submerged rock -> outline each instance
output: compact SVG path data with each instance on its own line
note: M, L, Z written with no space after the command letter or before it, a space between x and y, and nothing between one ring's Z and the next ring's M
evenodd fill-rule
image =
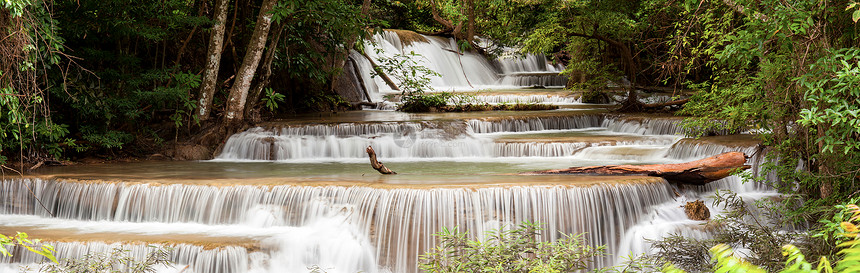
M701 221L708 220L710 217L710 213L708 208L704 204L702 200L697 200L693 202L687 202L684 208L685 212L689 219Z

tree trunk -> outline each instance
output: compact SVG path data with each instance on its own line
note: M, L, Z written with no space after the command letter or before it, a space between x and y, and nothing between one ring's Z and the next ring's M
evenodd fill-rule
M431 0L430 1L431 9L431 13L434 20L443 25L445 29L444 28L443 32L453 31L455 28L452 22L444 18L440 15L437 7L435 1Z
M364 52L360 52L362 56L363 56L371 63L372 67L388 86L393 90L401 91L400 90L399 88L390 78L376 63L373 59Z
M616 165L581 167L576 167L565 169L539 171L526 173L530 175L555 174L585 174L608 175L631 175L636 174L661 177L670 182L682 184L701 185L724 178L739 170L749 169L752 166L744 165L748 157L743 152L730 152L695 161L685 163L673 164L639 165Z
M267 52L261 68L262 76L251 90L249 95L250 101L245 108L245 115L248 116L253 114L256 109L256 105L259 101L261 97L263 89L268 86L272 72L271 66L276 52L276 48L285 26L284 24L278 24L275 28L275 33L273 39L271 39L268 46L269 50Z
M183 42L177 54L176 60L174 64L175 66L179 66L183 55L186 49L188 44L190 41L194 36L197 30L198 26L195 25L189 35Z
M474 43L475 29L475 17L474 4L474 0L466 0L465 3L467 7L467 21L468 19L467 28L466 39L471 47Z
M629 86L626 83L624 87L628 89L628 97L622 104L622 108L618 111L640 111L644 105L638 100L638 96L634 87L636 84L636 76L638 69L631 50L629 46L624 43L608 37L598 34L594 34L590 35L577 33L573 33L569 35L580 37L600 40L618 49L623 60L622 65L625 74L630 82Z
M224 41L224 34L225 30L228 4L228 0L218 0L216 4L214 17L215 23L211 31L210 40L207 55L207 62L202 81L198 105L198 117L200 121L208 120L211 112L212 103L217 83L217 78L220 65L221 54Z
M250 40L247 51L230 91L229 97L227 103L226 122L235 124L244 119L244 108L247 98L249 89L266 44L269 30L271 26L272 16L271 11L278 0L264 0L259 13L255 29Z

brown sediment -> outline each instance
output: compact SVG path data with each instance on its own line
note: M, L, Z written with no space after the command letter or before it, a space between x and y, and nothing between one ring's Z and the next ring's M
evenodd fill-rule
M454 94L463 95L486 96L493 96L498 95L502 96L511 95L534 96L548 96L571 97L575 98L580 96L577 94L572 93L568 90L560 89L550 89L530 90L516 89L514 90L499 90L477 91L457 91L449 92Z
M248 237L233 237L178 234L165 234L151 235L103 232L91 233L60 229L46 229L29 226L0 226L0 234L15 234L18 232L23 232L27 233L29 238L39 239L50 244L50 242L101 242L109 244L115 243L132 244L156 244L168 246L182 244L195 245L200 246L207 250L233 246L245 248L250 252L260 250L260 243L257 239Z
M128 178L97 179L88 174L80 175L55 175L27 176L31 178L53 179L68 183L97 184L122 183L131 184L146 184L155 186L170 185L191 185L221 187L242 186L279 186L324 187L332 186L345 187L361 187L383 189L424 189L447 188L475 189L486 188L534 186L554 187L558 186L573 187L587 187L597 185L628 184L644 184L665 182L663 178L640 175L617 176L582 175L578 176L535 176L525 177L514 174L504 175L482 175L479 182L457 182L449 181L433 182L423 181L406 175L392 176L372 175L356 177L351 179L341 179L314 177L221 179L162 179ZM410 184L414 179L423 184ZM461 180L470 180L467 176ZM451 176L455 178L461 176ZM405 177L405 179L395 179Z
M761 144L761 140L757 139L755 135L745 134L738 134L736 135L708 136L704 137L694 138L686 138L679 141L678 143L702 144L720 145L728 147L750 147L755 146Z
M525 111L548 110L554 110L560 107L556 105L546 104L520 103L512 104L499 104L495 105L478 103L474 104L470 104L449 106L435 108L436 111L441 112L468 112L479 111L477 112L486 111ZM433 109L431 108L431 113Z
M607 116L610 117L617 118L626 121L636 121L641 122L652 121L656 119L673 120L680 121L688 117L683 116L679 116L671 114L665 113L627 113L623 114L612 114Z
M413 31L408 30L392 29L386 29L384 30L396 33L399 37L400 40L403 47L409 46L416 42L429 43L429 40L425 37Z
M477 119L490 121L494 120L535 118L540 117L563 117L589 115L601 115L607 113L607 109L599 105L584 105L583 111L521 111L513 112L501 111L479 112L457 112L423 113L386 112L364 111L352 111L333 113L319 113L311 115L300 115L287 119L283 119L260 123L258 126L267 128L316 124L359 123L364 123L417 122L434 120L435 121L451 121Z
M602 143L611 144L613 145L619 142L644 141L650 139L646 136L618 135L612 135L608 136L604 135L578 136L546 136L523 134L518 134L516 135L508 135L497 138L495 142L504 143Z

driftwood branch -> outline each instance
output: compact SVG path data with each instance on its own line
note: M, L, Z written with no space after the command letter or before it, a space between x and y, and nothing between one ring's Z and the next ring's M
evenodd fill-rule
M744 165L748 157L743 152L729 152L715 156L685 163L673 164L638 165L616 165L581 167L576 167L565 169L550 170L522 173L532 175L557 174L584 174L607 175L644 175L661 177L673 183L697 185L701 185L724 178L740 170L748 169L752 166Z
M370 159L370 161L372 168L376 170L382 174L395 174L397 173L393 171L384 166L382 163L377 161L376 153L375 152L372 147L373 146L369 146L365 149Z

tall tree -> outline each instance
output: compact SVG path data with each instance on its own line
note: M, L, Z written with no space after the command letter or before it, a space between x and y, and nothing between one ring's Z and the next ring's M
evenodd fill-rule
M273 14L271 12L278 0L264 0L259 12L258 19L244 58L230 91L227 103L226 122L232 124L238 123L244 119L244 107L248 96L248 92L263 53L265 47L272 21Z
M207 55L207 61L202 80L198 104L198 116L199 120L208 120L211 110L212 103L215 90L220 63L222 50L224 42L224 35L226 27L226 19L229 0L217 0L214 17L215 23L212 28L210 38Z

